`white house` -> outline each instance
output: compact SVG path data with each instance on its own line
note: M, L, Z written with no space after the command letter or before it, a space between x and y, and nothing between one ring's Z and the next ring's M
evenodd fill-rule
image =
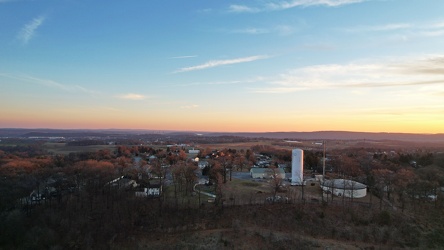
M162 190L162 186L160 184L156 184L154 185L150 185L150 187L146 188L142 191L135 192L136 197L159 197L161 194Z
M200 152L200 150L194 149L195 148L191 149L187 152L190 154L199 154Z
M156 197L160 196L162 190L162 186L160 185L153 185L148 188L148 196L151 197Z

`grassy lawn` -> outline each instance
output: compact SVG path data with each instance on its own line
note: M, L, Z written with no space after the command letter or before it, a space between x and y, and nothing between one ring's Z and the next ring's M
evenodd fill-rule
M116 147L115 145L101 145L79 146L67 146L66 143L57 143L49 142L44 144L43 143L43 148L47 150L49 152L56 154L66 155L70 153L91 152L98 152L96 151L107 149L111 151L114 151Z
M224 187L227 192L229 193L231 192L240 195L244 194L259 193L269 193L271 190L270 183L269 185L268 180L246 180L232 179L232 181L228 180Z

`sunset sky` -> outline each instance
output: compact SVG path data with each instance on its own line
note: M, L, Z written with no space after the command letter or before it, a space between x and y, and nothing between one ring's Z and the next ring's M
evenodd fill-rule
M0 128L139 129L247 132L344 130L349 131L429 133L444 133L444 0L235 0L129 0L125 1L63 0L0 0Z

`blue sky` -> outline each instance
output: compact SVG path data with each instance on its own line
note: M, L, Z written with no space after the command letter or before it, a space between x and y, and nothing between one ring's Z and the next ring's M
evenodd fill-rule
M444 1L432 0L366 0L210 1L106 1L46 0L38 1L16 0L0 0L0 127L55 128L122 128L168 130L223 131L301 131L338 130L390 132L444 133L444 23Z

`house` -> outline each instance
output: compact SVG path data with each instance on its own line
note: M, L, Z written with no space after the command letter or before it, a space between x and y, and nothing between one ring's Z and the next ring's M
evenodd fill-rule
M133 157L133 160L134 166L140 166L141 162L142 162L142 158L138 156L134 156L136 157Z
M250 174L253 179L261 178L265 179L266 178L273 178L277 177L278 178L285 179L285 173L284 169L280 168L251 168L250 170Z
M150 155L152 156L147 157L148 161L151 162L157 159L158 158L154 155Z
M161 195L162 191L162 186L159 182L159 184L149 184L151 185L147 188L144 188L143 191L136 191L135 193L136 197L147 197L151 198L158 197Z
M159 197L162 191L162 187L161 184L150 184L150 186L147 191L148 198L149 197Z
M115 179L111 181L106 183L105 186L109 185L113 187L116 187L120 189L133 188L137 187L139 185L136 181L125 177L126 176L122 176L120 177Z
M323 182L324 178L324 176L322 175L315 175L315 180L319 182Z
M195 148L191 149L187 152L190 154L199 154L200 152L200 150L194 149Z
M198 164L199 169L203 169L208 166L209 166L209 163L206 161L199 161Z

